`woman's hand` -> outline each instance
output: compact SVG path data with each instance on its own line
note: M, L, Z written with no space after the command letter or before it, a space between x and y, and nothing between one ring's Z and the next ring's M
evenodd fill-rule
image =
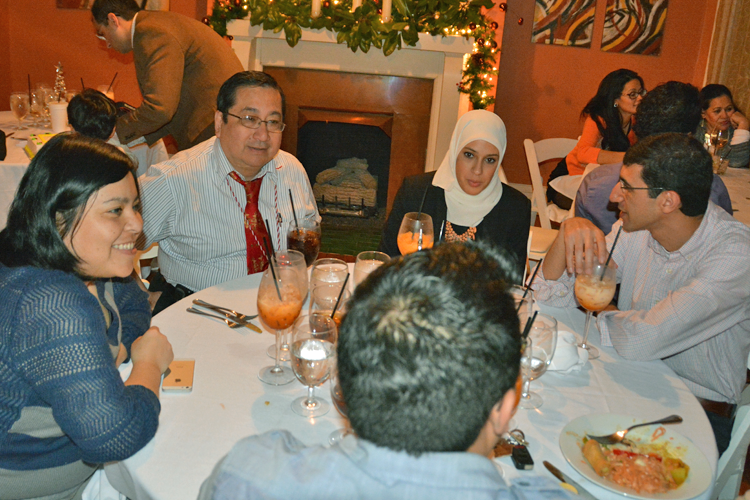
M134 341L131 347L131 355L134 365L140 363L150 363L154 365L159 369L159 374L164 373L173 359L172 347L168 340L160 331L157 327L151 327L140 337Z
M140 337L134 341L131 347L131 357L133 361L133 368L130 376L125 383L126 386L133 385L141 385L149 389L158 396L162 373L164 373L173 359L172 347L166 337L161 333L157 327L151 327Z
M127 350L124 345L125 344L120 343L119 346L119 350L118 354L116 358L116 366L118 369L123 362L124 362L128 355Z
M730 120L732 125L735 129L739 129L750 130L750 121L741 113L736 111L730 116Z

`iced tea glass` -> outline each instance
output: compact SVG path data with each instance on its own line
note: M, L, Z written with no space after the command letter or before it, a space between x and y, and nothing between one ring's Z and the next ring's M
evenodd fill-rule
M610 304L615 294L616 282L616 269L611 265L606 267L595 258L593 265L593 270L592 274L582 273L577 273L574 290L576 297L581 305L587 312L583 340L578 346L587 350L589 354L589 359L595 359L599 357L599 352L597 348L587 343L591 320L594 312L602 311Z

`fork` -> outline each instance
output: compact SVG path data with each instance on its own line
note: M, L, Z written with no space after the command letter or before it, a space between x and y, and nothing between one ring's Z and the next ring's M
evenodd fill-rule
M246 315L225 307L212 304L209 303L200 299L194 299L192 303L221 313L228 313L232 315L238 319L243 322L249 321L256 318L259 315Z
M229 327L234 329L243 327L244 325L240 323L232 321L228 318L217 315L212 314L190 307L185 310L191 313L202 315L224 321Z
M588 438L598 442L599 443L605 445L610 445L619 443L623 441L627 433L634 428L656 424L665 424L680 423L683 421L682 417L676 415L672 415L661 419L654 421L637 424L623 430L618 431L609 435L597 436L586 434Z

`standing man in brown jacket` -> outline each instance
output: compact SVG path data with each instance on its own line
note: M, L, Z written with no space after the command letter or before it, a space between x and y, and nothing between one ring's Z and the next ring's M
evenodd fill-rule
M95 0L92 9L92 20L98 36L106 41L108 46L123 54L133 52L136 74L143 101L137 109L119 118L116 125L116 134L124 145L143 136L149 145L171 133L180 151L189 148L213 136L215 104L220 86L232 75L244 69L232 50L217 33L199 21L172 12L142 11L135 0Z

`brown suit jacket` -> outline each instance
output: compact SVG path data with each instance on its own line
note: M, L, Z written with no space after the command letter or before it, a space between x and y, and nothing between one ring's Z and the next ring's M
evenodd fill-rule
M116 127L118 137L122 143L128 143L144 135L149 145L170 134L174 137L180 150L193 146L200 133L213 123L216 100L220 86L232 75L243 70L240 61L224 40L209 27L198 21L176 13L151 11L140 11L135 19L136 25L133 40L133 52L137 79L143 99L142 105L133 112L119 118Z

